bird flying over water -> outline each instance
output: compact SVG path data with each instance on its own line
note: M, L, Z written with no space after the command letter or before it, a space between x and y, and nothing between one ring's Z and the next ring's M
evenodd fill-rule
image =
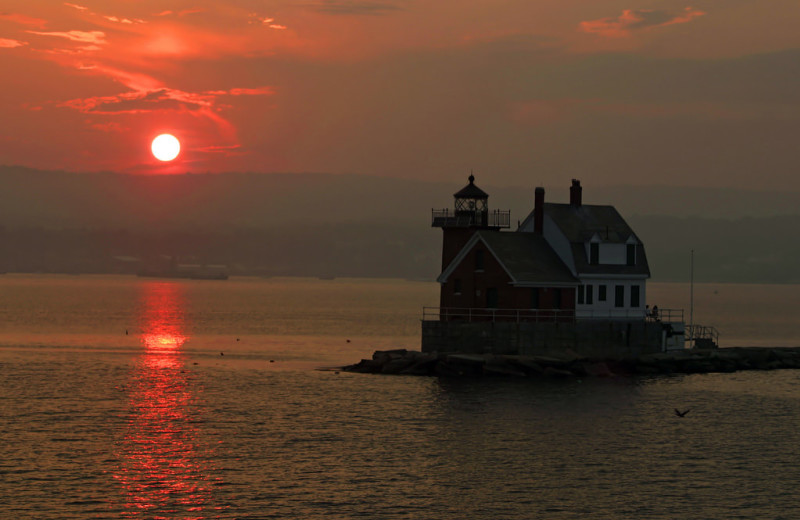
M677 408L673 410L678 417L685 417L686 414L689 413L690 409L686 409L686 410L682 412L677 409Z

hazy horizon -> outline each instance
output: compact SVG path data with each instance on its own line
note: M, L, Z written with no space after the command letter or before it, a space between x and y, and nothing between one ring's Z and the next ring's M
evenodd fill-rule
M431 208L452 208L452 194L466 184L466 179L456 183L328 174L200 174L160 176L55 172L0 167L0 239L5 246L0 253L0 270L38 272L135 272L154 258L177 255L194 261L229 265L233 274L329 276L375 276L433 280L439 273L442 231L430 227ZM584 184L584 203L615 205L646 246L654 280L687 280L690 250L697 251L697 281L798 282L795 266L800 250L800 195L783 192L757 192L727 189L689 190L659 187L601 187ZM512 224L525 218L533 205L533 186L502 188L482 184L480 177L475 181L489 193L490 208L512 210ZM568 186L546 187L546 201L567 202Z
M47 189L48 184L58 187L60 197L76 197L80 191L96 191L100 195L131 199L132 203L149 203L165 196L175 197L174 203L188 210L194 196L206 197L201 202L208 203L215 197L220 203L239 204L232 196L254 197L253 189L259 190L265 201L281 207L292 203L285 195L313 198L343 197L347 205L337 204L337 213L327 213L326 218L345 221L352 217L382 219L400 216L414 220L410 209L426 212L429 208L452 207L452 194L468 183L468 175L474 174L478 185L490 195L489 204L494 209L511 209L513 217L522 220L532 209L534 188L544 186L547 202L568 202L570 180L557 184L534 183L501 185L473 170L462 172L462 178L452 181L377 176L366 174L315 172L188 172L165 175L107 171L99 172L48 170L0 164L0 188L4 188L5 194L0 193L0 201L7 207L15 205L32 215L37 206L19 202L19 196L33 196L37 189ZM595 184L578 175L574 177L582 182L584 203L615 206L624 215L660 215L730 219L800 214L800 191L782 190L747 190L728 187L702 187L605 183ZM137 186L138 193L101 191L115 185ZM179 185L192 186L190 197L179 201L180 191L176 191ZM221 187L244 191L230 193L218 191ZM153 198L137 201L136 196ZM204 208L196 208L199 216ZM146 213L146 204L139 208ZM250 204L246 198L241 203Z

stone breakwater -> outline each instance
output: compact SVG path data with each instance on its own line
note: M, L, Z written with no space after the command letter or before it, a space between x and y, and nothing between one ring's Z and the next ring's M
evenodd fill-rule
M363 359L358 363L340 368L346 372L436 376L495 376L564 378L569 377L607 377L633 375L682 374L725 372L748 370L800 369L800 347L738 347L719 349L690 349L630 357L610 358L590 358L566 355L557 357L478 354L426 353L401 349L375 352L371 359Z

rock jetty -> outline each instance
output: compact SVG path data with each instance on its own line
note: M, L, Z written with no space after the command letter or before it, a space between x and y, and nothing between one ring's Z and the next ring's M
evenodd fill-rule
M443 353L426 353L401 349L375 352L371 359L363 359L358 363L340 368L346 372L434 376L493 376L562 378L575 377L607 377L633 375L682 374L729 372L746 370L800 369L800 347L738 347L719 349L690 349L631 357L613 358L589 358L567 355L560 357Z

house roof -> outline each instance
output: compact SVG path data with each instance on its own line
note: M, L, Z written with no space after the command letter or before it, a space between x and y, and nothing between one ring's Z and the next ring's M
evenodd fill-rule
M474 184L475 175L470 175L468 179L469 179L469 184L454 194L454 197L458 198L477 199L488 199L488 194L479 188Z
M641 276L650 277L650 272L644 248L641 241L614 207L605 205L575 205L563 203L544 203L544 214L561 232L570 244L570 250L576 273L583 275ZM612 264L590 264L585 246L596 235L602 243L623 244L633 243L636 248L636 266ZM533 210L525 220L521 227L529 229L534 217Z
M576 285L578 281L542 236L531 233L517 232L479 231L474 234L451 263L442 273L439 278L439 282L444 282L452 273L478 241L482 241L508 274L514 285Z
M632 236L639 242L638 238L622 217L613 206L597 205L585 205L575 206L570 204L552 203L544 203L544 213L550 217L570 242L588 242L596 233L604 243L625 243Z

